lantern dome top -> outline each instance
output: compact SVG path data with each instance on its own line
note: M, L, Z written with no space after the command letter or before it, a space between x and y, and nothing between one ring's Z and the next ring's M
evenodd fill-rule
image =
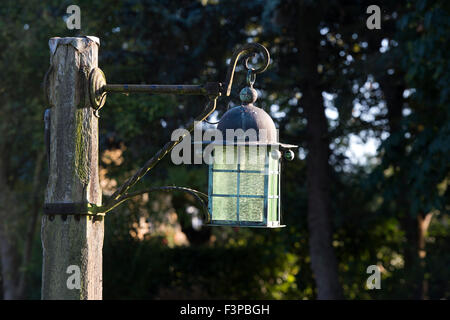
M255 142L267 144L278 144L278 134L274 122L267 112L262 109L251 104L244 105L235 107L229 110L223 115L218 124L217 129L221 131L225 139L227 129L234 129L232 130L242 129L244 132L250 129L255 129L257 136L257 141L251 140L247 142Z

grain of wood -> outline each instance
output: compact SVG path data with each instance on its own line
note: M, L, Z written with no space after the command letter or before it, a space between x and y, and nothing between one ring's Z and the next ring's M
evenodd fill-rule
M45 199L46 203L57 203L86 202L101 205L101 193L98 174L98 120L94 115L88 98L87 81L90 70L98 66L98 53L99 41L94 37L71 37L69 38L51 38L49 44L51 53L50 62L53 68L49 74L49 101L51 108L50 157L50 169ZM53 220L44 215L42 219L41 235L43 250L42 299L68 299L72 300L91 299L102 299L102 252L104 233L104 220L82 215L78 221L74 216L68 216L65 220L57 214ZM67 283L69 276L67 269L71 264L80 267L81 285L80 290L68 288Z

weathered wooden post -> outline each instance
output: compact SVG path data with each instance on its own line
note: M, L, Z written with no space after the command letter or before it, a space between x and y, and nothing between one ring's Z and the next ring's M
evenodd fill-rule
M98 54L99 40L94 37L69 37L67 38L50 38L49 43L51 53L50 60L51 65L46 77L46 91L50 105L49 176L45 200L45 214L42 219L41 235L43 250L42 299L102 299L102 252L104 232L104 219L84 214L88 204L101 205L101 193L98 174L98 121L90 105L88 85L89 72L98 65Z

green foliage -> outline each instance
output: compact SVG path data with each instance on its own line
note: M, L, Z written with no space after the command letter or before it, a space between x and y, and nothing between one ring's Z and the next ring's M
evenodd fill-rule
M105 274L104 282L105 290L105 299L196 299L200 298L215 299L279 299L298 298L295 281L298 270L296 255L283 253L283 248L268 247L262 244L230 247L217 246L207 247L177 247L172 249L150 241L135 241L129 239L125 241L112 241L106 243L104 264ZM115 272L118 265L124 268L124 272L119 273Z

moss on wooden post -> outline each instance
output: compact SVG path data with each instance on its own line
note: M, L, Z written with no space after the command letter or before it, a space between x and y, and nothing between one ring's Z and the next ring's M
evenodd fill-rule
M51 53L50 58L51 70L48 75L48 98L51 110L50 145L50 169L45 201L47 203L89 203L101 205L101 193L98 174L98 120L94 115L89 100L87 86L89 72L98 65L98 54L99 40L94 37L71 37L67 38L51 38L49 44ZM43 250L42 299L102 299L102 252L104 232L104 220L85 215L80 217L55 215L53 219L49 216L43 215L41 234ZM80 288L76 289L76 271L78 267L80 271Z

